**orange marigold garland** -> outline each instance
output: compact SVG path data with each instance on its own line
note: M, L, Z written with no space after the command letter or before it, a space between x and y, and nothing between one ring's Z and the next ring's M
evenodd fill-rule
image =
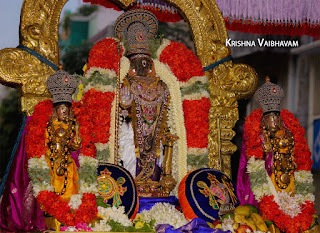
M89 53L89 57L87 67L87 72L90 68L95 67L106 69L112 70L115 71L118 75L119 71L119 61L124 50L123 49L121 45L121 54L119 54L118 48L118 44L119 42L113 38L105 38L96 43L90 51Z
M183 107L187 137L187 143L188 147L199 148L206 148L208 144L209 123L208 114L210 107L210 100L207 98L203 98L199 100L183 100Z
M162 52L159 59L160 61L169 65L173 73L177 78L180 82L184 82L188 81L192 77L197 76L201 76L205 75L203 69L202 65L200 61L196 55L189 49L181 43L177 42L171 42Z
M276 226L280 228L281 231L289 233L295 233L302 232L308 230L311 225L313 221L313 215L315 214L314 203L309 201L307 201L301 205L301 212L296 217L292 218L288 215L283 213L279 208L279 206L274 200L274 196L264 196L259 202L259 207L260 209L267 219L275 223Z
M33 116L34 115L36 117L32 117L27 125L26 146L26 151L28 158L37 157L41 157L41 155L45 155L47 149L44 142L46 135L46 131L47 123L49 120L52 113L52 111L53 105L51 100L45 100L36 105ZM44 143L38 143L42 141Z
M98 212L96 205L96 199L95 194L88 193L84 193L82 198L82 202L78 209L72 210L68 203L61 200L60 197L53 192L45 191L41 191L37 197L37 200L40 205L42 210L53 216L61 222L69 226L74 226L80 223L88 223L92 221L96 216Z

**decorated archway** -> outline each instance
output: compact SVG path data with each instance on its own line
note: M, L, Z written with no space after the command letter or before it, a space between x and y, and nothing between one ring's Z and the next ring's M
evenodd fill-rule
M209 166L231 175L231 154L235 152L236 146L230 142L236 133L232 130L238 118L237 100L249 96L255 91L257 84L257 75L252 68L244 64L233 64L230 58L230 49L225 44L227 33L224 20L215 2L210 0L171 0L167 2L177 8L179 12L189 24L194 40L197 55L206 69L206 75L210 81L210 95L211 107L209 116L210 122L209 147ZM35 105L42 100L50 97L45 84L46 80L55 71L53 67L59 65L58 28L61 11L67 0L25 0L21 10L20 33L20 48L7 48L0 51L0 82L6 85L21 89L21 110L27 115L32 115ZM114 3L125 10L135 1L131 0L118 0ZM39 53L54 64L45 63L37 57Z

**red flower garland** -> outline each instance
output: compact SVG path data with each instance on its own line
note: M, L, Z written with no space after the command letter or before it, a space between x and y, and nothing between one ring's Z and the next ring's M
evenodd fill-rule
M301 205L301 212L296 217L292 218L288 215L283 213L283 211L279 209L279 205L274 201L274 196L264 196L259 203L259 207L263 214L265 218L275 223L276 226L280 228L281 231L289 233L294 233L303 232L309 229L313 221L313 214L315 214L314 203L307 201Z
M77 103L74 106L74 110L81 127L80 128L80 137L83 139L81 153L87 156L94 157L96 154L96 149L94 143L108 143L110 135L111 118L110 113L114 96L114 92L105 92L103 93L92 88L84 94L82 101L83 104Z
M187 143L188 147L195 148L206 148L208 145L209 123L208 115L210 107L210 100L204 97L199 100L183 100L183 107L185 124L187 136Z
M268 195L260 199L259 206L264 216L264 218L272 221L283 231L291 233L303 232L309 228L313 220L313 214L316 212L314 208L314 203L307 201L301 205L301 211L303 212L292 218L288 215L283 213L283 211L279 209L279 205L274 200L273 196ZM306 141L304 128L300 125L298 120L292 113L287 110L282 110L280 114L285 125L291 132L293 136L295 144L295 155L294 162L298 165L297 170L303 170L310 171L312 165L311 154ZM244 126L244 134L246 150L246 156L251 157L253 156L259 159L263 159L263 151L262 151L260 134L261 130L261 119L263 116L261 107L253 111L246 119Z
M204 76L205 74L201 63L197 56L193 52L193 51L189 49L181 43L177 42L171 42L162 52L159 59L162 62L170 66L171 70L180 82L184 82L188 81L191 77L198 76Z
M97 67L112 70L116 72L118 75L119 71L119 62L123 52L123 48L121 46L121 54L119 54L118 48L118 44L119 42L112 38L107 38L101 40L95 44L91 50L90 49L87 67L87 71L92 67Z
M283 121L285 125L291 132L294 138L295 146L295 155L294 162L298 165L297 170L311 170L312 163L310 150L309 150L305 136L305 130L300 124L297 118L293 117L295 116L287 110L282 110L280 114ZM263 153L261 145L262 144L260 136L261 128L261 123L260 121L263 116L261 107L253 111L246 119L244 126L244 134L246 150L246 156L250 158L250 157L255 156L256 158L263 159Z
M31 158L36 157L40 158L42 156L40 155L45 155L47 149L45 145L46 130L47 124L49 120L52 113L52 111L53 105L51 100L45 100L36 105L33 115L34 117L31 118L27 125L26 146L26 153L28 157L28 159ZM39 142L43 142L44 143L39 143Z
M62 201L58 195L53 192L49 191L41 191L37 197L37 200L42 210L55 217L59 221L69 226L74 226L80 223L89 223L95 218L98 213L96 203L96 198L95 194L88 193L84 193L82 198L82 202L78 209L74 210L71 209L67 202Z

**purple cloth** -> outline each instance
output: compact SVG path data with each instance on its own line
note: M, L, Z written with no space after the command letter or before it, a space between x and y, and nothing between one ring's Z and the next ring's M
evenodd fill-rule
M45 229L44 215L39 206L32 192L32 188L30 179L28 175L27 166L27 156L25 150L25 137L27 133L25 128L20 142L11 165L8 178L6 182L4 191L0 203L0 228L9 231L40 231ZM26 124L29 122L31 117L27 117Z
M245 139L243 139L240 158L239 163L238 175L237 180L237 195L241 205L248 204L252 204L258 207L258 203L255 199L254 195L251 190L250 187L249 175L247 171L247 162L246 153ZM265 156L265 165L268 175L270 176L272 172L273 157L273 153L271 152ZM260 135L262 142L264 142L264 138L263 138L262 134ZM242 134L245 135L245 132Z
M163 203L168 203L177 207L179 204L179 203L178 199L174 196L170 196L170 197L157 198L147 197L139 197L139 208L138 213L139 213L144 210L150 210L155 204L160 202Z
M223 231L218 229L210 228L210 227L203 219L199 218L196 218L192 220L192 221L185 225L177 229L173 229L173 226L166 224L160 224L156 226L156 232L159 233L178 233L182 232L187 233L232 233L228 230L229 231Z
M248 204L252 204L258 207L258 203L255 199L254 195L251 190L250 187L249 175L246 168L247 164L247 160L245 152L246 150L244 139L243 139L239 164L238 174L237 179L237 196L241 205Z

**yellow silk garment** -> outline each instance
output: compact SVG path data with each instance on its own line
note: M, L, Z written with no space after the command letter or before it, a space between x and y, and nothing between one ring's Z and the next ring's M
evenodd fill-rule
M67 181L66 190L64 194L60 196L62 200L67 202L69 201L71 196L78 193L78 182L79 178L76 164L75 163L71 156L68 156L68 162L67 173L68 171L67 177ZM65 175L61 176L57 175L56 171L60 164L54 163L53 169L50 172L51 178L52 176L51 183L55 192L57 192L61 193L63 188L64 188ZM62 127L66 130L68 129L68 125L62 122L61 122L54 120L53 122L54 130L55 132L58 128ZM51 168L50 160L48 156L46 156L46 159L50 168ZM47 137L46 143L48 143L48 132L46 132L46 139Z

